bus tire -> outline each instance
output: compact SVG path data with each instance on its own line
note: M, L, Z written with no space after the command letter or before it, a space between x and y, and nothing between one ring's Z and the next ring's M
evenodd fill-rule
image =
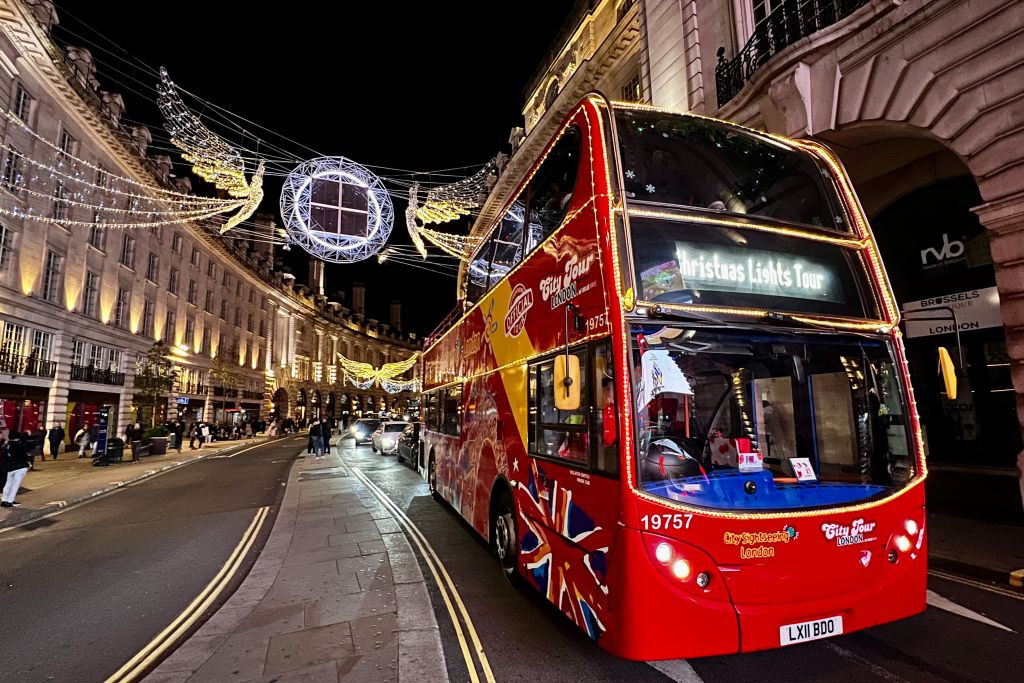
M432 497L436 500L440 501L441 497L437 490L436 483L436 459L432 450L428 460L427 473L427 478L428 488Z
M518 578L519 550L517 527L516 512L512 494L506 489L500 493L492 511L491 527L492 531L492 544L503 574L508 581L515 584Z

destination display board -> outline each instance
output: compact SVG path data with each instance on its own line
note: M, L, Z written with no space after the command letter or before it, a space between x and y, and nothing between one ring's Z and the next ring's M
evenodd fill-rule
M863 267L855 251L833 244L768 233L664 220L633 218L631 230L639 298L644 301L653 302L763 308L784 312L815 313L856 317L877 317L874 302L870 296Z

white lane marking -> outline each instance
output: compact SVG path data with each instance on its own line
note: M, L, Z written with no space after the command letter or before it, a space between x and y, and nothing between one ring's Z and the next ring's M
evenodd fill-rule
M908 680L840 646L833 642L825 642L824 645L833 652L857 665L884 680L894 683L901 683Z
M940 570L930 569L929 574L942 579L968 586L1024 602L1024 593L1016 590L996 585L981 582L945 572Z
M1012 633L1016 633L1015 631L974 611L960 605L928 589L927 594L927 604L933 607L939 608L966 618Z
M685 659L678 659L674 660L652 661L646 663L678 683L701 683L703 680Z

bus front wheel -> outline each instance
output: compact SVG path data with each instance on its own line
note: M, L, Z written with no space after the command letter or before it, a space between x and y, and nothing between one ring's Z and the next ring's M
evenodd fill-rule
M517 570L519 558L519 551L514 504L511 494L504 490L495 508L492 524L494 544L495 550L503 573L508 581L514 581L517 576Z

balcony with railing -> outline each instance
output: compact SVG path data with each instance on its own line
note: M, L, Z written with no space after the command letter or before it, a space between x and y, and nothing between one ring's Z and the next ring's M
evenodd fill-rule
M217 397L237 398L238 394L238 390L233 388L227 388L219 386L213 386L213 395Z
M115 386L123 386L125 383L125 374L107 369L103 369L90 365L85 366L73 364L71 366L70 380L74 381L78 381L103 384Z
M42 359L33 354L26 356L4 352L0 352L0 373L5 374L45 378L54 378L56 371L56 362Z
M265 394L261 391L253 390L242 390L241 395L241 399L252 400L262 400Z
M716 83L718 106L722 107L735 97L760 68L779 52L802 39L843 20L869 1L867 0L784 0L775 9L757 24L752 35L744 47L730 60L725 59L725 47L719 47L716 69Z

